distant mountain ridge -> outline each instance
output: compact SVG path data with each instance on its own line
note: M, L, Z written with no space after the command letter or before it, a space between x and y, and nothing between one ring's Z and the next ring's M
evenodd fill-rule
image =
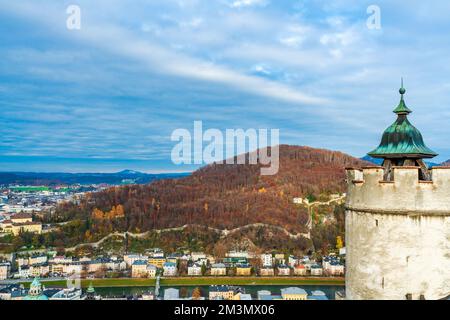
M138 184L146 184L156 180L165 179L174 179L188 176L191 173L172 173L150 174L140 172L132 170L125 170L115 173L48 173L32 172L0 172L0 185L18 184L19 185L32 185L30 186L43 185L48 186L62 184L114 184L114 185L131 183Z
M359 159L370 162L377 165L382 165L383 161L383 159L378 158L374 158L368 155L367 155ZM441 166L446 166L450 165L450 159L440 164L432 162L426 161L424 162L426 163L428 167Z
M329 203L331 195L346 192L345 167L359 167L371 165L370 163L340 152L301 146L281 145L279 151L279 172L272 176L261 176L261 165L232 165L214 164L208 165L181 179L160 179L148 184L129 184L87 194L78 201L61 203L51 215L45 216L43 222L48 223L71 221L46 240L45 246L74 246L78 244L95 242L115 232L130 232L135 234L150 233L148 238L136 240L128 239L124 244L128 248L159 247L169 251L178 248L209 252L224 252L231 249L286 250L303 254L312 248L324 250L335 247L336 236L344 237L344 206L340 203ZM295 204L294 198L306 198L317 203L324 203L309 210L306 205ZM223 237L212 229L225 231L238 230ZM133 177L137 174L129 171L115 174ZM174 229L173 231L160 233L156 230ZM298 235L293 238L286 233Z

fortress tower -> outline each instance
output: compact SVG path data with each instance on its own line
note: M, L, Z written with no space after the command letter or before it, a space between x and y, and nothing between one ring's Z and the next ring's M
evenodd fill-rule
M420 132L408 121L407 116L411 111L406 105L403 97L406 91L402 83L400 104L394 111L398 116L397 120L384 132L380 146L368 155L384 159L382 166L373 166L360 169L348 168L347 173L348 190L346 204L346 299L441 299L450 295L450 167L433 167L430 171L422 160L436 156L424 143Z

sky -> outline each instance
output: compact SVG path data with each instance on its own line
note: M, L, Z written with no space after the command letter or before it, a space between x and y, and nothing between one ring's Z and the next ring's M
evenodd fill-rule
M428 146L440 155L433 160L439 162L449 159L450 78L449 1L387 1L305 0L301 1L269 0L165 0L156 1L82 0L62 1L0 0L0 171L93 172L110 172L130 169L148 172L177 172L193 170L196 166L172 164L170 153L176 142L171 141L171 133L180 127L192 131L194 121L202 121L204 129L280 129L280 143L338 150L361 158L379 144L382 132L396 119L392 112L399 100L400 77L404 77L407 106L413 110L409 120L421 131ZM81 11L80 30L67 29L67 7L77 5ZM380 10L380 28L369 28L367 22L374 13L367 8L375 4Z

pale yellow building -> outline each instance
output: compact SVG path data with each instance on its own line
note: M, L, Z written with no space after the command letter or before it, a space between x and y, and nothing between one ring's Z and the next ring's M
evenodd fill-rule
M226 286L211 286L209 292L209 300L233 300L233 299L235 295L233 288Z
M147 262L145 261L135 261L132 265L132 277L135 278L143 278L148 276L147 269Z
M162 257L151 257L148 259L148 263L157 267L158 268L163 268L164 263L166 263L166 259Z
M307 300L307 292L303 289L295 287L288 287L290 288L281 289L281 292L282 300Z
M26 232L41 234L42 232L42 224L39 222L27 222L25 223L16 224L14 223L13 222L11 231L15 237L21 233Z
M15 236L19 235L22 232L28 232L42 234L42 224L39 222L33 222L30 214L23 213L19 213L12 216L10 220L6 220L1 222L0 227L1 231L5 233L11 233Z
M11 222L14 224L20 224L25 223L32 222L32 217L30 214L26 213L19 213L12 216L11 217Z
M10 270L10 264L8 263L0 263L0 280L5 280L9 278Z
M246 265L244 266L237 266L236 269L236 275L239 276L250 276L251 274L251 266Z

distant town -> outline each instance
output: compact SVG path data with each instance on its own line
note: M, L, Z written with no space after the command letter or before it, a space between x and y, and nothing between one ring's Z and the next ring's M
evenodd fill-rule
M163 296L159 296L160 279L174 279L178 277L193 286L207 282L206 278L224 279L224 284L211 286L206 297L194 290L193 295L186 299L199 299L250 300L255 297L245 293L245 289L225 284L234 277L245 279L249 283L271 283L271 279L298 277L303 277L310 280L315 277L323 281L327 277L333 279L344 275L343 254L326 256L319 262L307 256L303 257L286 256L280 253L266 253L256 256L248 252L228 252L225 258L219 259L201 252L165 254L161 249L149 249L146 255L136 254L127 254L123 256L81 257L58 256L56 252L48 251L37 254L22 254L12 255L10 260L4 258L0 266L0 300L27 300L37 296L57 300L85 299L93 288L92 283L103 279L103 284L110 280L120 280L133 286L133 280L146 279L155 279L155 290L134 298L138 299L181 299L178 289L165 288ZM308 295L303 288L288 287L281 290L281 294L266 291L258 292L258 300L287 300L328 299L323 292L317 291ZM64 279L90 281L91 285L84 291L78 287L54 289L50 287L52 283L64 283ZM50 283L49 289L45 289L41 281ZM28 283L34 280L28 289L23 284ZM102 299L97 294L94 299ZM254 265L249 261L257 261ZM106 299L113 297L102 297Z
M289 284L302 282L343 284L345 256L345 248L338 248L336 252L318 259L312 256L296 256L274 251L268 252L228 251L223 258L202 252L195 252L184 250L169 253L157 248L146 249L143 253L128 252L122 255L104 251L100 254L78 254L72 251L58 252L57 248L25 248L16 252L0 253L0 300L31 300L126 299L141 299L145 300L160 299L175 300L179 299L246 300L256 299L263 300L323 300L328 298L323 291L315 290L308 293L304 288L288 286ZM64 202L76 202L88 193L100 191L111 186L106 184L90 185L80 185L39 186L6 186L1 190L0 217L0 237L16 236L24 234L39 235L51 232L59 227L58 223L46 224L40 221L43 216L53 212L58 205ZM138 286L152 288L138 295L104 296L95 292L94 284L101 286L115 286L119 282L124 286ZM245 285L278 283L277 281L287 286L273 292L266 290L260 290L252 295L246 292ZM161 283L171 279L177 283L199 287L187 294L181 289L164 286L165 290L160 290ZM308 199L296 198L293 202L299 204L308 202ZM67 284L79 281L78 287ZM208 284L208 290L199 289ZM236 280L243 286L235 286Z

